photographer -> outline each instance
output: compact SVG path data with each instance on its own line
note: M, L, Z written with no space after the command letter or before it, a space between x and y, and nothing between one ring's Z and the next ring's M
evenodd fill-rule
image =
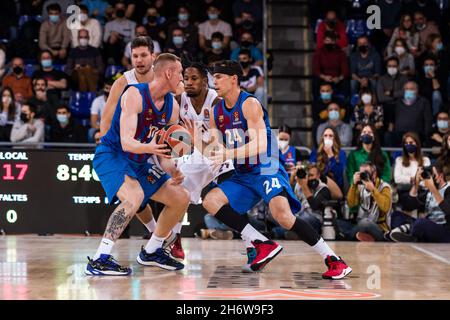
M354 174L353 182L349 189L347 196L348 206L351 208L358 207L357 221L356 225L346 220L337 220L338 226L345 239L350 240L356 239L360 241L383 241L385 232L389 230L387 221L386 221L392 206L391 186L378 177L378 172L375 165L370 162L366 162L360 165L359 171Z
M321 179L319 170L315 164L310 164L305 167L297 167L294 171L293 177L295 177L296 184L294 190L302 205L301 211L297 214L299 218L307 222L320 234L323 221L323 212L325 208L325 203L332 199L332 194L327 184L327 177L324 178L325 183ZM336 184L336 188L339 189L339 188Z
M450 243L450 227L449 223L450 219L450 185L444 175L442 165L436 164L432 167L418 168L415 178L415 182L410 191L409 195L405 200L406 210L413 210L417 209L425 212L426 218L415 219L405 214L397 212L392 216L392 231L387 236L388 239L398 242L413 242L417 241L422 242L445 243ZM425 191L420 186L420 181L423 181Z

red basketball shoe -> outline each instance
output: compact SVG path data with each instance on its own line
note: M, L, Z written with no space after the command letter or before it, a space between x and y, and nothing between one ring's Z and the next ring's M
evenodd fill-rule
M328 268L328 271L322 274L322 278L336 280L341 279L345 277L352 272L352 269L348 266L346 264L343 260L334 256L327 256L326 260L325 258L325 263Z
M185 254L181 243L181 235L177 233L176 238L171 248L171 255L175 258L184 260L183 259L185 258Z
M256 256L250 265L251 270L255 271L260 271L274 258L281 252L283 248L277 243L273 241L269 240L265 241L256 240L252 242L256 250Z

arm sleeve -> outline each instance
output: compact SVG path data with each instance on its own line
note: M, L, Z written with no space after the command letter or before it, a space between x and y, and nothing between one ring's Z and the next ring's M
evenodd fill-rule
M22 122L15 122L12 129L10 138L11 142L20 142L24 140L27 135L28 131L28 126L25 124L20 123Z
M350 146L352 141L353 135L352 129L350 125L346 124L343 127L343 134L341 138L341 142L342 146Z
M104 32L103 37L103 42L107 42L111 34L111 25L109 21L108 23L106 23Z
M48 24L45 22L43 22L40 27L39 34L39 48L42 50L49 50L50 48L47 43L47 38L46 36L48 28Z
M383 170L381 177L382 180L388 182L388 183L390 182L392 178L391 177L392 173L391 172L391 166L390 162L389 157L386 152L383 151L383 156L385 160L385 162Z
M391 195L391 191L389 187L385 187L380 191L376 188L373 192L373 196L376 202L377 203L381 213L384 215L388 212L391 207L392 201Z
M349 208L353 208L358 206L359 204L359 191L357 187L357 186L352 183L347 194L347 199Z
M102 40L102 28L98 20L93 18L91 18L94 22L92 23L92 27L91 32L92 30L92 35L90 34L92 45L94 47L99 48L101 44Z
M346 78L348 78L350 75L350 73L348 61L347 57L343 51L341 53L341 65L342 75Z
M7 119L8 114L6 113L8 112L4 111L0 113L0 126L2 126L6 125Z
M347 179L348 183L351 184L353 183L353 176L356 171L355 168L356 166L354 152L350 152L349 157L347 163L346 171Z
M38 120L35 124L36 130L34 134L30 137L22 141L24 142L28 142L32 143L37 142L43 142L44 140L44 125L42 121Z
M331 199L331 195L329 190L327 189L329 188L323 188L315 197L313 196L308 197L307 200L311 208L311 209L315 211L320 210L324 207L324 203L330 200Z

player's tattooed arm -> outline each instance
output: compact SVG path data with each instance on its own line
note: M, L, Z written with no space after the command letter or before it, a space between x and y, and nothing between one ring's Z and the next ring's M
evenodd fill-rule
M130 214L126 214L125 207L120 205L112 214L108 222L104 236L104 237L113 241L116 241L120 236L132 218L134 216Z

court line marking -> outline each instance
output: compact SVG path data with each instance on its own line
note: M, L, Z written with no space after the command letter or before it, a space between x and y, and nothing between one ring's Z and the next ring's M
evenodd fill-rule
M414 248L415 249L432 257L437 260L450 265L450 260L447 259L432 252L424 248L422 248L416 245L411 244L410 247Z

